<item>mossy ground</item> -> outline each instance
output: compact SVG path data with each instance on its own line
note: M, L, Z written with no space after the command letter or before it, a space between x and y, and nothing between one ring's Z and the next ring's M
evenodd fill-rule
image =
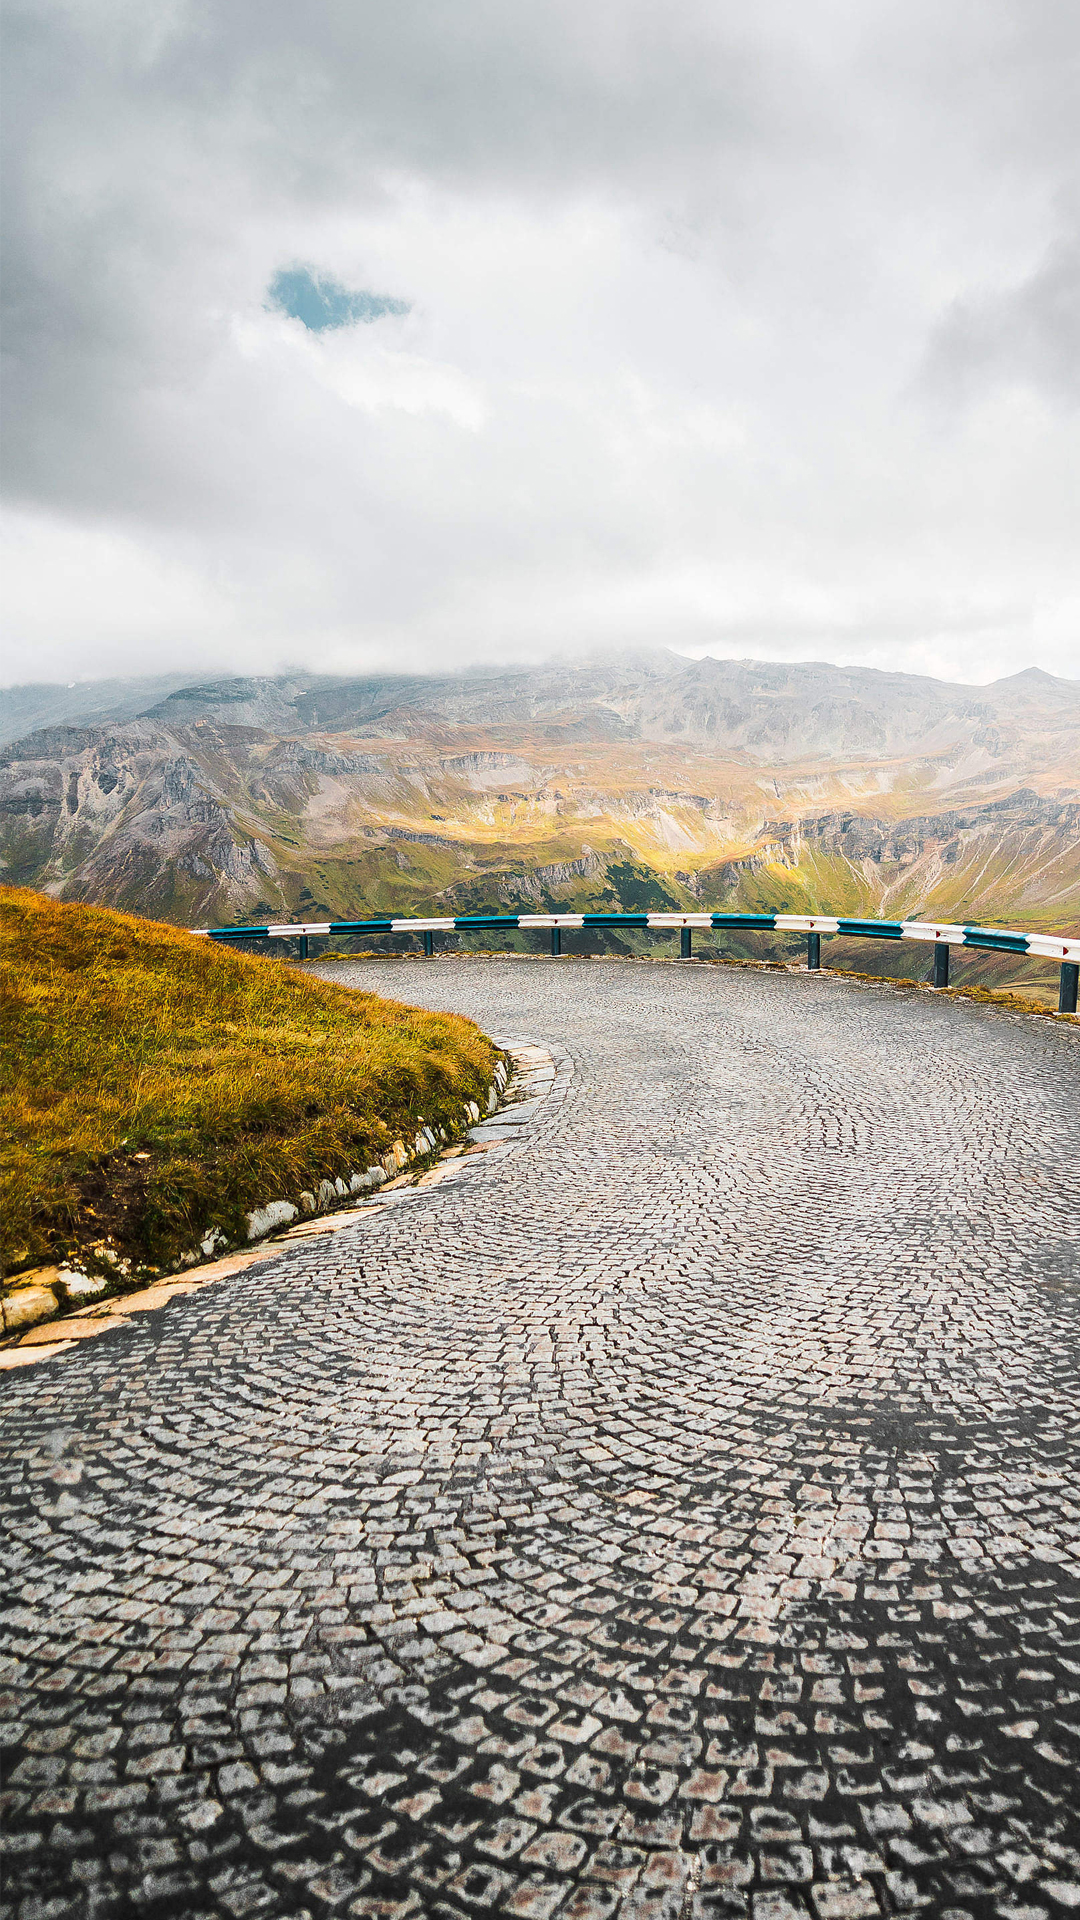
M214 1226L231 1242L244 1238L246 1212L270 1199L298 1199L300 1192L374 1162L396 1138L414 1138L421 1122L459 1130L464 1101L485 1099L497 1052L472 1022L455 1015L432 1014L312 978L277 959L249 957L165 925L98 908L60 904L34 891L0 887L0 1013L4 1026L2 1091L6 1121L1 1165L0 1274L78 1253L81 1263L107 1271L118 1257L137 1270L174 1263Z

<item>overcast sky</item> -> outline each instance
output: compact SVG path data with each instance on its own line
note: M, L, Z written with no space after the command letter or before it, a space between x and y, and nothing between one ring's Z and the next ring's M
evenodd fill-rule
M1080 14L1074 0L538 0L25 0L7 0L6 525L8 632L3 681L165 671L418 668L623 644L778 659L822 658L980 681L1030 665L1080 675L1077 60Z

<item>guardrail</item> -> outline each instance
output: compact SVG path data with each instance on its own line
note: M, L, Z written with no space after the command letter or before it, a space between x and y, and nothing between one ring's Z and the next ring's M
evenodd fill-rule
M198 934L217 941L298 939L302 959L308 956L308 936L338 936L404 934L423 936L425 955L433 956L435 933L498 931L550 931L551 955L560 955L562 930L637 929L681 931L681 958L691 958L693 931L748 930L806 934L808 969L819 970L821 935L925 942L934 945L934 988L948 987L950 949L953 945L1042 957L1060 963L1059 1013L1076 1014L1080 971L1080 936L1057 936L937 922L903 922L851 919L827 915L700 913L616 913L488 915L429 918L370 918L365 920L195 929Z

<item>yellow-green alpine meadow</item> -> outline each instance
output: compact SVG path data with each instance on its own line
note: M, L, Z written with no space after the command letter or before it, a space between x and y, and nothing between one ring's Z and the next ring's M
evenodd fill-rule
M97 1271L143 1271L177 1263L213 1228L229 1243L245 1238L247 1212L275 1198L289 1199L377 1160L398 1137L413 1138L421 1124L459 1132L465 1102L485 1100L498 1055L473 1022L451 1014L432 1014L315 979L276 959L240 955L172 927L93 906L63 905L28 889L0 888L0 1005L4 1025L1 1269L7 1275L68 1256Z

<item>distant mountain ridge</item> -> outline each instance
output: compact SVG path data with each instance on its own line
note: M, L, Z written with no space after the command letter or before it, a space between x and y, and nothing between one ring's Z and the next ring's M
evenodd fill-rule
M977 745L990 731L1040 725L1071 730L1080 725L1080 685L1031 668L984 687L961 686L921 677L812 663L785 665L748 661L689 660L665 653L618 662L439 678L395 676L347 679L242 679L177 689L145 713L169 725L205 719L270 728L278 732L386 732L383 723L413 716L408 732L434 717L460 725L585 724L600 738L678 740L772 758L931 749L952 740L972 738Z
M248 917L348 917L368 911L468 913L526 900L554 907L790 904L1063 925L1080 915L1080 684L1030 668L981 688L830 664L697 660L656 652L447 676L323 677L299 674L195 682L137 681L0 694L0 720L33 713L39 725L0 753L0 850L4 878L189 923Z
M207 720L264 728L281 733L381 731L377 723L411 714L412 726L434 716L457 725L529 725L571 715L589 722L602 738L678 739L767 755L905 750L973 730L1041 724L1076 726L1080 712L1080 684L1032 667L982 687L943 682L927 677L818 663L696 660L657 651L574 666L559 665L503 672L491 668L453 676L239 677L201 683L179 676L51 688L43 685L0 689L0 744L47 726L150 718L169 726Z
M30 683L0 688L0 747L47 727L124 721L135 718L152 703L166 698L170 692L186 685L191 677L178 674L66 684Z

